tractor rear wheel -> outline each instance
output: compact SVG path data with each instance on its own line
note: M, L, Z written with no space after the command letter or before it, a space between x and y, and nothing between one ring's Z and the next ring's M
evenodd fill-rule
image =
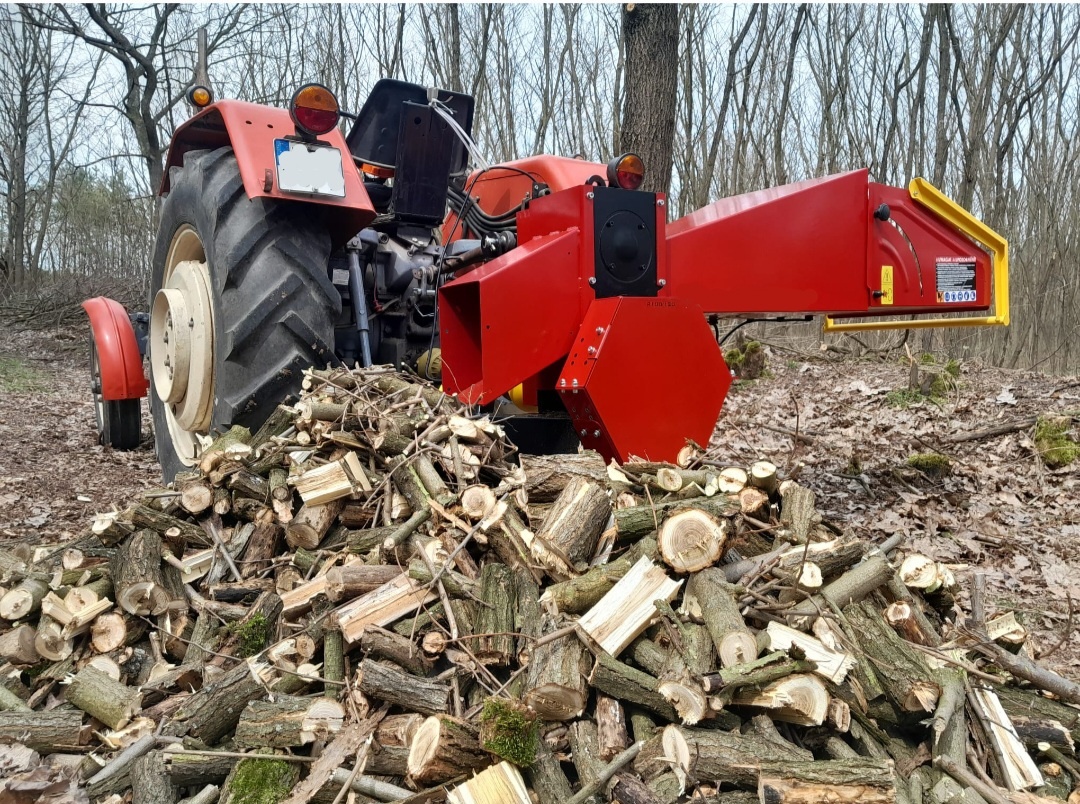
M256 429L276 407L299 389L304 367L332 362L334 324L341 310L341 298L327 275L331 239L325 226L303 204L264 198L248 199L231 147L186 153L183 166L170 173L170 191L162 205L152 270L149 351L152 374L150 396L158 458L166 481L196 463L207 440L236 424Z

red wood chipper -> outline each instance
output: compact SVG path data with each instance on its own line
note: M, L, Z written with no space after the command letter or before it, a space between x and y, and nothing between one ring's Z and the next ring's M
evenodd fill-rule
M391 364L433 379L464 402L483 406L513 400L510 435L529 451L564 450L581 443L608 458L672 459L688 439L707 444L732 380L707 315L761 319L824 316L826 330L1008 324L1008 252L1005 240L920 178L900 189L871 182L865 169L726 198L669 223L665 196L639 190L646 165L629 153L604 164L541 155L497 165L483 165L471 139L473 98L391 79L379 81L343 136L337 99L329 89L314 83L298 88L286 110L232 100L214 101L203 69L187 95L198 112L176 130L169 150L155 251L146 347L151 381L145 380L138 328L119 304L102 298L85 302L93 332L94 381L103 441L128 448L139 440L139 397L149 395L158 456L167 479L194 463L207 436L236 424L255 426L297 389L307 366ZM978 315L909 321L895 316L961 312ZM833 318L894 317L837 324Z

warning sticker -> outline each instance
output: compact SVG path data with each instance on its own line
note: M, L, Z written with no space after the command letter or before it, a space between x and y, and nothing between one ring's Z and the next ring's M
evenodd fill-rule
M968 303L976 301L975 281L976 271L976 257L941 257L936 260L936 298L938 303Z
M881 268L881 288L880 305L892 305L894 302L894 285L893 266L883 265Z

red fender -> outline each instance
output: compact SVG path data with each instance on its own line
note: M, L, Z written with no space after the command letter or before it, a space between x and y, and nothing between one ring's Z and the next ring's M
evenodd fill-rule
M149 384L144 375L141 357L133 326L123 305L107 297L95 297L81 303L89 317L100 364L103 399L107 401L140 398L147 395Z
M295 128L288 110L235 100L220 100L203 109L175 130L169 149L160 194L167 195L170 189L170 169L182 165L186 151L232 146L248 198L266 197L316 205L320 208L320 217L326 222L335 247L343 244L372 221L376 214L341 132L336 128L319 139L341 151L346 195L342 198L286 192L278 189L274 140L295 135Z

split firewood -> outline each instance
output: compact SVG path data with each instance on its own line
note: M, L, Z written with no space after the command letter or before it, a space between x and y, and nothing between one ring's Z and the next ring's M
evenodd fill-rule
M477 729L469 724L446 715L433 715L425 720L413 735L408 758L408 776L418 785L427 786L443 783L463 773L484 768L491 764L491 756L480 747Z
M643 556L617 584L579 620L579 626L610 654L615 657L646 628L657 615L653 601L658 600L671 601L682 585L682 581L675 581L669 578L665 572Z
M500 802L500 804L531 804L531 799L520 773L514 765L504 761L481 772L468 781L448 791L446 797L448 804L487 804L487 802Z

